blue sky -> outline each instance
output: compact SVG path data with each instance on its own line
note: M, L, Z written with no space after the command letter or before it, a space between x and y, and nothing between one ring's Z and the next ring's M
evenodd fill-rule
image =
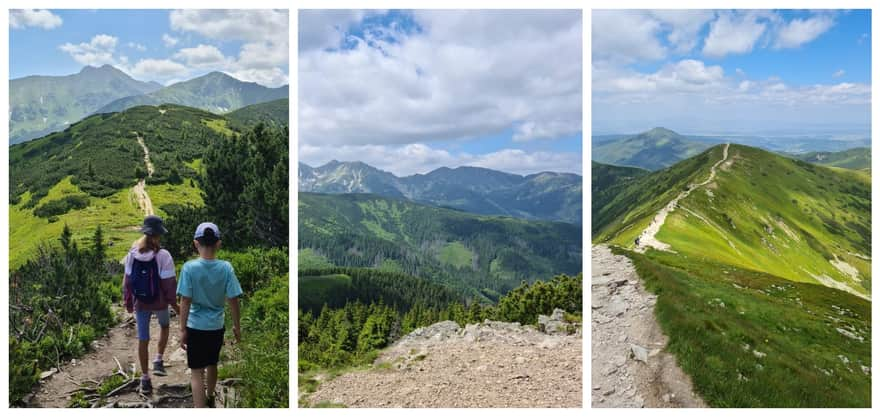
M254 10L173 11L169 10L12 10L10 16L10 78L17 78L29 75L65 75L77 72L86 65L113 65L137 79L167 84L199 76L212 71L221 71L241 79L275 87L288 83L288 11Z
M685 133L699 134L752 133L784 131L794 134L837 132L870 134L870 65L871 59L870 10L827 11L819 10L619 11L609 10L593 12L593 134L636 132L660 125Z
M300 90L299 141L300 161L317 166L332 160L359 160L399 175L421 174L442 166L478 166L523 174L548 171L581 173L582 140L582 17L580 11L503 10L437 11L410 11L308 10L299 13L299 76Z

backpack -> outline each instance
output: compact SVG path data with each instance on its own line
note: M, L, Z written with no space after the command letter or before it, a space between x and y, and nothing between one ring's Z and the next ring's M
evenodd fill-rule
M130 279L130 285L132 293L138 301L148 304L156 301L159 295L159 272L158 263L155 257L149 261L141 261L137 259L132 259L132 263Z

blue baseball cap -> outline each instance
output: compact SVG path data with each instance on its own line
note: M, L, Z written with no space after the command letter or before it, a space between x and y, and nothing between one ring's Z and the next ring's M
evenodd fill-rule
M208 238L216 238L211 240L219 240L221 235L218 227L214 224L210 222L204 222L199 224L194 234L194 239L198 240ZM206 231L210 230L211 231L206 237Z

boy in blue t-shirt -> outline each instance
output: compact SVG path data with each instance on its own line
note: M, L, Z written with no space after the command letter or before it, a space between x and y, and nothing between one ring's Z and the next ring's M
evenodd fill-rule
M198 226L194 235L194 244L199 253L199 258L186 262L181 270L177 293L181 298L180 309L181 347L186 350L188 366L191 370L191 382L194 407L214 407L214 391L217 380L217 365L224 335L224 304L228 300L232 316L234 337L237 344L241 339L240 328L239 299L243 292L230 262L216 259L216 253L220 246L220 232L218 227L212 223L203 223Z

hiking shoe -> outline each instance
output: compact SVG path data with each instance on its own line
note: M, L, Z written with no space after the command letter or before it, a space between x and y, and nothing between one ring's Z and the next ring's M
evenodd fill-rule
M140 381L140 393L146 395L151 395L152 393L152 384L150 379L143 379L143 377Z
M208 396L206 400L206 406L209 408L216 408L215 401L215 396L213 395L209 396Z
M167 373L164 367L164 362L161 360L157 360L153 362L153 375L161 376L165 376L168 374Z

